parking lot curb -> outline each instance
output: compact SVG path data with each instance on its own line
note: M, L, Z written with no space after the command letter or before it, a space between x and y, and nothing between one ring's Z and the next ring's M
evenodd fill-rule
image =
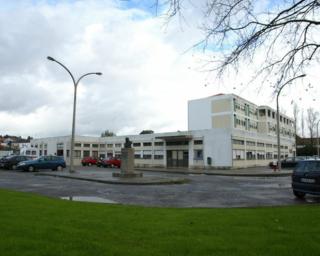
M161 172L169 173L182 174L203 175L208 175L225 176L246 177L282 177L291 176L293 171L275 172L252 172L242 173L237 172L237 170L223 171L225 172L217 171L199 171L187 170L189 171L181 170L173 170L161 169L137 168L134 170L140 171Z
M37 173L34 175L39 176L48 176L62 178L80 180L93 182L109 184L130 185L159 185L178 184L182 184L190 182L190 180L185 178L160 178L156 179L138 178L127 178L111 179L113 180L107 179L102 179L83 177L68 175L55 174L47 173Z

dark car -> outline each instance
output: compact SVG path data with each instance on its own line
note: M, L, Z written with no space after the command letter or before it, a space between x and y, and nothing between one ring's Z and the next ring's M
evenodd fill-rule
M83 166L87 166L96 165L98 160L96 158L90 157L84 157L81 162Z
M320 160L304 160L299 162L295 169L292 175L292 187L294 195L299 198L303 198L306 194L309 194L320 195Z
M19 155L15 155L11 156L8 156L0 160L0 168L9 169L15 170L17 167L18 163L22 162L23 161L30 160L31 158L27 156Z
M284 168L293 168L297 166L298 162L304 159L305 158L299 157L289 157L283 160L281 160L281 167ZM269 163L269 167L272 168L278 167L277 166L278 161L277 163L277 161L273 161Z
M17 165L17 169L28 171L32 172L38 169L48 169L62 171L66 166L65 159L64 161L63 157L57 156L43 156L33 160L25 161L21 162Z
M118 158L114 157L110 157L106 159L102 159L97 162L97 166L102 167L115 167L120 168L121 166L121 160Z

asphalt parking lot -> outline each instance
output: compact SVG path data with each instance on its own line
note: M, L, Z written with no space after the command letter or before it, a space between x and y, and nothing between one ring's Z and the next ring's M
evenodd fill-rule
M138 185L106 184L88 181L38 175L38 173L29 173L27 172L0 170L0 188L26 192L30 192L52 197L60 198L65 197L96 197L106 199L120 204L161 207L244 207L275 206L299 204L320 204L320 197L312 196L307 195L305 200L298 200L293 196L291 188L291 177L242 177L188 174L174 174L154 172L145 174L163 177L185 177L189 179L189 183L182 184L160 185ZM93 167L87 167L88 171L93 168L102 172L109 172L113 170L109 169L101 169ZM39 171L42 173L51 171Z

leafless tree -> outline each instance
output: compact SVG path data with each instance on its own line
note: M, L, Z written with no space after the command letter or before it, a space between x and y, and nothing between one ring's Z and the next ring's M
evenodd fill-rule
M301 117L301 137L304 137L305 136L305 132L304 134L305 130L305 122L304 111L302 108Z
M284 82L300 73L304 73L308 65L318 61L318 56L320 44L319 40L320 20L320 0L287 0L269 1L247 0L156 0L156 5L162 5L166 7L168 17L172 19L173 17L183 15L184 8L201 8L204 14L203 19L203 28L205 35L203 39L197 46L201 45L206 49L210 49L219 47L219 52L223 53L221 58L210 60L211 70L216 70L220 76L230 67L234 67L237 72L243 61L251 61L257 57L266 59L264 63L255 73L254 78L261 75L265 80L274 78L275 91Z
M295 146L295 152L297 152L297 143L298 127L298 119L299 111L300 111L297 103L295 101L293 107L294 124L294 130Z
M311 144L313 147L314 143L314 139L316 135L316 124L318 119L319 113L317 112L312 108L308 108L307 111L307 123L309 134L311 140Z
M300 110L298 105L295 101L293 104L293 111L294 121L294 125L295 135L299 134L298 133L298 118Z

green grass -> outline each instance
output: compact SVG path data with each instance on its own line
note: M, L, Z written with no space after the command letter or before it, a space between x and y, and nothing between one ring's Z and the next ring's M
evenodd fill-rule
M43 255L49 256L68 255L191 255L294 255L320 255L320 206L304 206L228 209L186 209L133 207L127 206L74 202L48 198L31 194L0 190L0 256L28 255L32 256Z

